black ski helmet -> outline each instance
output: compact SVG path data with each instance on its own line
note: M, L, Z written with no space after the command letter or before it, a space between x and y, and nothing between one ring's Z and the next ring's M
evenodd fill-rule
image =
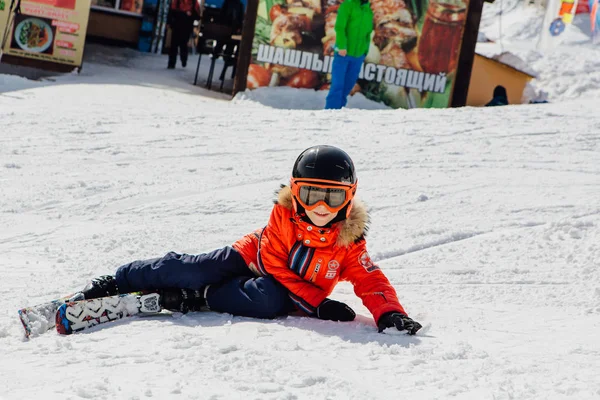
M303 151L298 157L293 167L291 182L292 194L292 204L295 212L304 213L305 211L300 201L296 197L298 188L297 183L302 182L310 182L314 179L318 184L330 182L335 185L340 185L352 188L348 193L346 205L338 211L338 215L328 224L332 224L348 218L353 207L353 199L356 192L357 184L357 179L353 162L347 153L337 147L326 145L317 145L309 148Z
M293 167L292 178L300 180L305 179L319 179L348 185L352 185L356 183L357 179L353 161L347 153L336 147L328 145L317 145L304 150L298 157Z

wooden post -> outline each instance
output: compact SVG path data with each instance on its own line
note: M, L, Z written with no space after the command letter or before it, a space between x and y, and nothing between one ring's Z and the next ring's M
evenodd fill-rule
M244 91L246 88L248 69L252 56L251 54L256 22L258 6L259 0L248 0L242 30L242 37L239 50L232 96L234 96L239 92Z
M470 0L461 48L460 52L451 104L451 107L461 107L466 105L467 97L474 57L484 0ZM492 0L487 2L494 2Z

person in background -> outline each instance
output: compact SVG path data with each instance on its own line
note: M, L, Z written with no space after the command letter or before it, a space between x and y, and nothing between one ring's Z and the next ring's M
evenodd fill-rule
M325 109L339 109L345 106L349 95L357 80L364 60L369 49L371 33L373 29L373 13L368 0L345 0L339 7L335 26L336 42L334 58L332 68L332 80L326 102Z
M233 35L237 35L241 34L242 27L244 19L244 4L239 0L225 0L219 14L218 22L224 25L231 27L231 31ZM233 56L235 49L236 43L232 41L228 41L224 43L218 41L214 49L217 51L223 51L223 58L226 66L230 65L235 61ZM224 81L225 75L226 67L222 69L219 80Z
M197 0L172 0L167 19L167 25L171 30L171 40L169 52L168 69L175 68L178 52L179 52L182 67L186 67L188 56L188 43L192 33L194 20L199 19L200 10Z
M243 3L239 0L224 0L224 2L219 13L218 22L231 27L233 34L240 34L244 18L244 7Z
M295 161L289 186L281 185L267 225L244 236L232 245L198 255L180 254L171 252L160 258L134 261L118 268L115 275L106 275L92 280L82 292L85 299L139 291L159 291L163 308L183 312L207 309L245 317L270 318L295 313L324 320L339 321L353 321L356 314L347 304L329 298L339 281L348 281L354 286L354 292L371 313L379 332L392 327L413 335L423 326L410 318L399 301L395 290L385 275L369 256L365 238L368 221L366 206L354 197L357 189L357 178L354 164L347 153L335 146L319 145L304 150Z
M495 87L492 100L485 105L487 106L504 106L509 104L508 101L506 89L503 86L499 85Z

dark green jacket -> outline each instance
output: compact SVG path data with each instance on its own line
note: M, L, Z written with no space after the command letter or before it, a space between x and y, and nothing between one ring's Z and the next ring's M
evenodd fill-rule
M369 1L362 4L360 0L345 0L339 7L335 26L336 36L336 50L347 50L348 56L358 57L366 55L369 49L370 40L370 36L373 29L373 13Z

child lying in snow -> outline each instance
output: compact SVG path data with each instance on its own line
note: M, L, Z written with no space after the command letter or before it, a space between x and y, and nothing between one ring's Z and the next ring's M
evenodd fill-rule
M320 145L312 147L301 153L294 164L290 186L282 186L267 225L243 237L232 245L203 254L191 255L171 252L160 258L135 261L117 268L115 276L102 276L91 281L82 292L87 299L139 291L160 291L163 308L184 312L205 309L242 316L261 318L272 318L298 311L324 320L353 321L356 313L346 304L328 298L339 280L353 283L355 292L372 314L380 332L389 327L405 330L413 336L422 325L408 317L389 281L367 253L365 235L368 216L364 205L354 198L357 187L357 180L352 159L338 147Z

